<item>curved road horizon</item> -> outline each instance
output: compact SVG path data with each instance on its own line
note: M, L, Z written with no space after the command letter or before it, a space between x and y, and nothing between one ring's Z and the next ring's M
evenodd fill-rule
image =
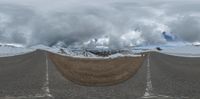
M127 80L117 84L106 86L85 86L77 84L65 78L62 74L57 68L53 61L49 57L50 52L45 51L41 50L36 50L36 51L21 55L14 56L10 57L0 57L0 99L147 99L145 98L152 99L198 99L200 96L200 81L199 77L200 73L200 58L192 58L173 56L160 53L156 52L149 52L146 58L143 63L137 71L132 77ZM61 57L59 54L57 57Z

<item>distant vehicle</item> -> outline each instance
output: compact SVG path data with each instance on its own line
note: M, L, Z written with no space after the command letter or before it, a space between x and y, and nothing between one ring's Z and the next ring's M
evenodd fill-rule
M157 47L155 48L159 51L163 50L159 47Z

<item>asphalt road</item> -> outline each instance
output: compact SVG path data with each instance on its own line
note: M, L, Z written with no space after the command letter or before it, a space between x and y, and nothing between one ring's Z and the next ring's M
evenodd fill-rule
M151 91L152 95L157 96L164 98L171 99L199 99L200 97L200 58L195 58L172 56L155 52L150 54L149 59L151 75L152 89Z
M120 84L110 86L102 87L94 87L84 86L78 85L64 78L56 68L52 62L47 56L48 52L37 50L37 51L27 54L4 58L0 58L0 99L142 99L146 98L153 99L182 99L186 98L191 99L199 99L200 95L200 81L199 77L200 73L200 58L188 58L171 56L154 52L150 53L139 70L132 78Z
M0 99L5 99L26 98L43 97L44 93L45 93L42 88L44 88L45 76L46 71L45 64L46 66L45 60L45 56L43 52L37 51L35 52L29 53L27 54L10 57L2 58L0 58Z
M50 59L48 59L48 52L37 50L37 51L27 54L10 57L4 58L0 58L0 99L133 99L140 98L144 94L146 86L146 67L142 66L139 70L135 76L128 80L123 83L115 85L103 87L96 87L82 86L74 83L64 78L56 68Z

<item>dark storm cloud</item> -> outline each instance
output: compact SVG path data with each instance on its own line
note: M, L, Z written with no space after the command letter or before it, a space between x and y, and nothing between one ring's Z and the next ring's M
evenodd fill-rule
M24 45L29 46L37 44L53 45L60 41L64 42L67 45L79 44L81 45L86 42L95 38L109 37L109 46L116 48L134 44L157 44L166 42L161 33L164 31L172 32L178 36L183 40L192 42L195 41L200 41L199 32L200 32L199 25L199 14L200 7L198 7L200 2L195 0L167 0L163 1L159 0L142 0L138 1L126 0L108 0L104 1L94 0L57 0L59 1L51 0L28 0L14 0L10 1L2 0L0 3L0 42L13 43L19 43Z
M26 37L27 31L26 31L29 27L30 23L34 16L35 15L33 10L31 10L26 7L14 5L11 5L1 4L0 7L0 39L1 42L5 42L12 43L12 42L25 44L26 42Z

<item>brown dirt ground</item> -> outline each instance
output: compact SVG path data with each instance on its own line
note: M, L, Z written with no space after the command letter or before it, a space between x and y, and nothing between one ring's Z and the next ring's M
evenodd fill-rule
M91 86L104 86L117 84L127 80L132 77L133 77L141 66L145 57L122 57L111 59L98 59L82 58L78 58L63 56L51 53L50 52L49 56L52 61L56 66L57 68L66 79L70 80L75 83L82 85Z

